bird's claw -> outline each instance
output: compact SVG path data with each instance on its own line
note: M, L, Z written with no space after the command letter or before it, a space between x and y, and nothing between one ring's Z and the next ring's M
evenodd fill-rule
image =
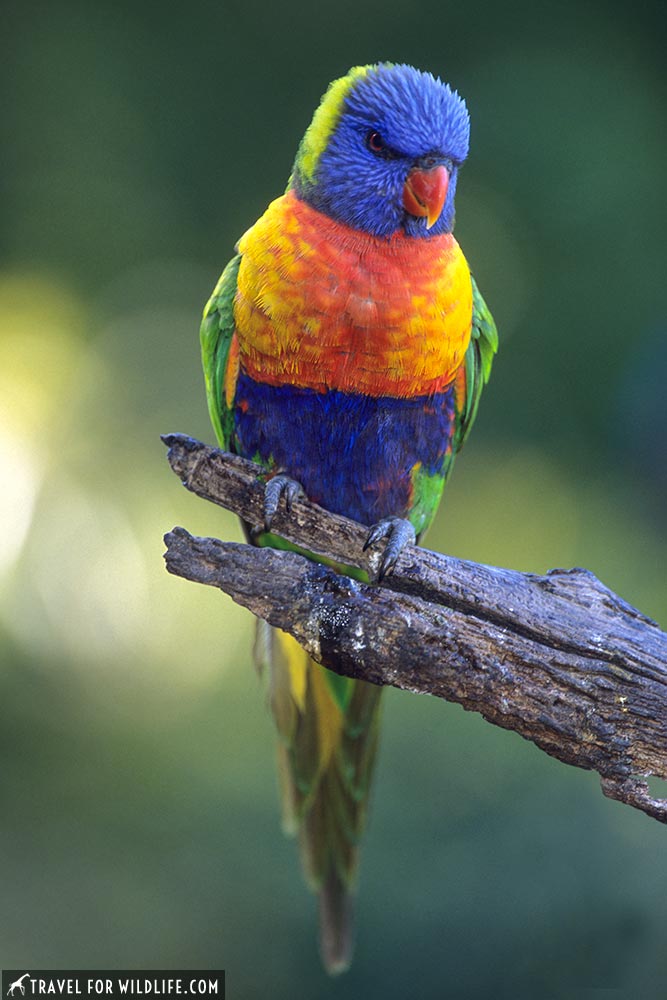
M263 502L264 530L270 531L273 520L276 515L282 496L285 500L286 513L291 513L293 503L298 497L305 495L301 484L285 475L280 474L273 477L266 483Z
M416 535L414 527L406 518L390 517L381 520L371 527L363 547L364 551L382 539L387 538L386 546L380 564L378 575L379 582L392 571L401 553L406 546L416 544Z

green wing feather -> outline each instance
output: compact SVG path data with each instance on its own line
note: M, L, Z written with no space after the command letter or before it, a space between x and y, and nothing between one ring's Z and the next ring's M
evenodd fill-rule
M230 349L235 327L234 316L234 303L237 287L237 277L242 255L237 254L226 266L210 299L205 307L200 330L200 339L209 415L221 448L230 451L233 427L233 409L227 406L225 394L225 379Z
M473 311L471 339L467 350L465 364L465 392L463 401L457 400L457 421L453 452L458 452L462 447L475 420L483 388L490 378L493 360L498 348L498 335L496 325L473 277L471 277L473 296Z
M451 472L455 457L462 447L475 420L482 391L490 376L493 359L498 347L498 335L494 320L471 275L473 298L473 309L471 337L464 361L455 380L454 387L455 425L453 439L445 457L442 470L431 475L418 464L413 473L413 503L409 518L417 534L417 538L420 542L433 520L439 505L445 483Z

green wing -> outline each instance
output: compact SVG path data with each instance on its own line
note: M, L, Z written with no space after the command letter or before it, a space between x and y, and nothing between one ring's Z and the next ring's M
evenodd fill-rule
M475 420L483 387L489 380L494 356L498 348L498 334L494 320L472 277L473 309L472 334L465 361L465 381L464 392L457 393L456 406L456 428L453 451L458 452L462 447Z
M445 483L451 472L456 455L463 445L475 419L483 387L489 379L494 355L498 346L498 336L494 321L472 277L473 309L471 338L464 361L459 370L454 383L455 424L453 438L445 456L442 469L432 475L419 464L412 470L413 500L409 518L420 541L432 522L439 505Z
M220 447L230 451L233 426L233 411L227 404L225 390L225 380L234 330L234 303L237 287L237 278L241 257L238 253L226 266L213 293L204 310L200 331L201 351L209 413Z

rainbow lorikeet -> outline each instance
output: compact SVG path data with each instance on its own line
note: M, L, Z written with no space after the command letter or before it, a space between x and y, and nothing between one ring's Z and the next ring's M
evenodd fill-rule
M382 571L390 570L405 542L421 538L433 518L454 459L471 428L497 345L496 328L452 232L457 175L469 151L469 117L463 100L440 80L406 65L382 64L356 67L328 87L299 146L287 190L243 236L206 307L200 332L209 411L220 445L267 467L266 524L245 529L254 544L287 545L269 530L281 495L289 502L300 488L316 503L370 526L369 544L387 537ZM313 662L291 637L266 628L260 630L260 658L268 668L270 701L278 731L278 754L285 828L299 834L305 871L320 900L321 951L326 968L333 973L348 967L352 951L351 899L378 735L380 687L338 676Z

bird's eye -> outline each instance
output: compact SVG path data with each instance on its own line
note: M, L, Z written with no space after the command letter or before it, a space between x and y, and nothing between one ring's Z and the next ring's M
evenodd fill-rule
M367 145L370 150L375 153L383 153L386 149L386 147L383 139L379 132L375 131L370 131L367 136Z

